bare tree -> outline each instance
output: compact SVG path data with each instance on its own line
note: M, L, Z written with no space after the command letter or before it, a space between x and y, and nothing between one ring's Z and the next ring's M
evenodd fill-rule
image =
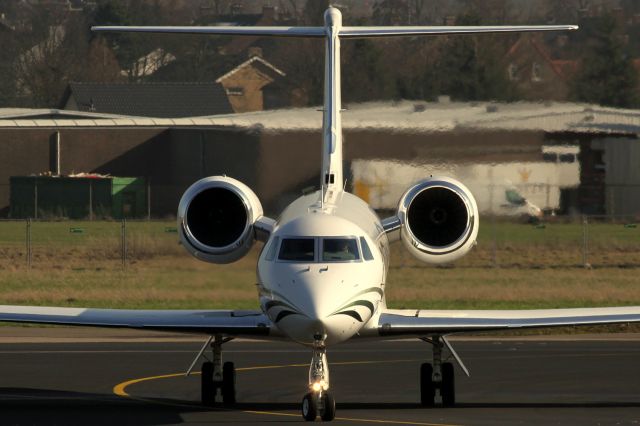
M20 35L17 47L20 52L13 63L14 72L17 77L15 83L18 96L24 99L24 104L45 107L53 107L57 105L69 81L79 77L84 73L86 55L88 50L88 26L83 16L70 14L60 10L33 9L33 31L25 32Z

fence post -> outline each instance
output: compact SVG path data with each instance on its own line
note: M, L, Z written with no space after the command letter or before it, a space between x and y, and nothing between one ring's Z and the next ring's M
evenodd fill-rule
M583 256L582 263L584 268L589 268L592 266L588 262L588 215L583 215L582 225L583 231L583 246L582 250Z
M37 219L38 217L38 192L37 177L34 181L34 218Z
M492 214L491 224L492 246L492 265L493 269L498 267L497 256L497 238L496 231L495 214Z
M150 177L148 177L147 180L147 221L150 221L151 217L151 192Z
M31 269L32 265L32 237L31 233L32 231L31 227L32 223L31 218L28 218L26 222L26 257L27 265L28 269Z
M121 254L122 270L125 270L126 268L127 244L126 246L126 219L124 218L122 219L121 228Z
M93 182L90 178L89 183L89 220L92 221L93 221L93 200L92 202L93 196L93 186L92 184Z

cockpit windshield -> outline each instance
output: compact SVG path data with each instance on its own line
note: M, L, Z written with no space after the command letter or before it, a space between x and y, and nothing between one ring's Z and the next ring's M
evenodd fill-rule
M359 259L359 253L357 239L355 238L322 238L322 261L327 262L354 261Z
M360 241L357 237L338 236L340 237L312 237L282 238L280 243L280 237L275 237L268 247L265 260L272 261L278 252L277 260L287 262L305 262L309 263L328 262L360 262L363 255L365 260L373 260L373 257L364 237L360 237ZM359 244L362 244L362 256L361 254Z
M278 259L286 261L310 262L314 262L315 258L315 240L312 238L284 238L281 244Z

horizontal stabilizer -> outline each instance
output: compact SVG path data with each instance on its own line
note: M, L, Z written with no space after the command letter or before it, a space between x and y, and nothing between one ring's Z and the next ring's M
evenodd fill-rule
M325 36L325 27L313 27L257 26L95 26L90 29L95 32L127 32L150 33L168 33L222 35L259 36L293 37L309 37L316 38Z
M169 33L221 35L288 37L319 38L326 36L328 31L323 27L249 26L94 26L91 31L98 32L127 32L150 33ZM577 30L579 26L571 25L545 25L543 26L388 26L366 27L341 27L338 34L342 38L357 38L380 37L460 34L548 31L560 31Z
M579 26L573 25L544 25L542 26L394 26L362 27L342 27L339 34L341 38L357 38L380 37L407 36L430 35L446 35L461 34L484 33L527 32L552 31L562 31L577 30Z
M262 312L254 311L208 310L137 310L52 307L18 306L0 305L0 322L8 322L87 326L142 329L165 331L197 333L212 335L214 334L260 336L269 335L271 322Z

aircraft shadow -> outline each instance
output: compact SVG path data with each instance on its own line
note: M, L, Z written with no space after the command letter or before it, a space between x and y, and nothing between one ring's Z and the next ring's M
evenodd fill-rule
M503 403L497 402L493 403L464 403L456 404L455 408L540 408L583 408L587 409L592 408L640 408L640 401L636 402L623 402L598 401L594 402L539 402L531 403L513 402Z
M155 405L150 410L150 404L127 399L107 394L41 389L0 387L0 400L1 424L27 425L49 425L53 424L76 425L95 425L134 424L144 426L174 424L184 423L180 413L185 412L185 408ZM207 411L204 407L200 411ZM196 405L192 411L196 411Z
M495 408L506 408L510 409L527 408L606 408L640 408L640 401L638 402L570 402L566 403L550 402L539 402L535 403L517 402L463 403L456 404L453 408L460 409ZM424 407L418 403L396 403L392 402L386 403L346 402L337 402L335 408L345 410L410 410L443 409L440 405L430 408ZM238 410L252 410L261 411L300 410L300 403L249 402L247 403L238 403L232 408Z
M41 425L58 424L73 425L134 424L143 426L177 424L184 423L183 414L190 413L250 411L299 411L301 405L297 402L241 402L230 408L226 408L219 404L213 407L205 407L194 401L160 398L131 399L123 398L110 394L42 389L0 387L0 411L2 415L2 424L18 424ZM525 409L538 408L557 409L640 408L640 402L595 402L497 402L479 403L467 402L458 404L452 409ZM337 410L431 410L416 403L398 403L338 402ZM283 422L282 418L275 422Z

